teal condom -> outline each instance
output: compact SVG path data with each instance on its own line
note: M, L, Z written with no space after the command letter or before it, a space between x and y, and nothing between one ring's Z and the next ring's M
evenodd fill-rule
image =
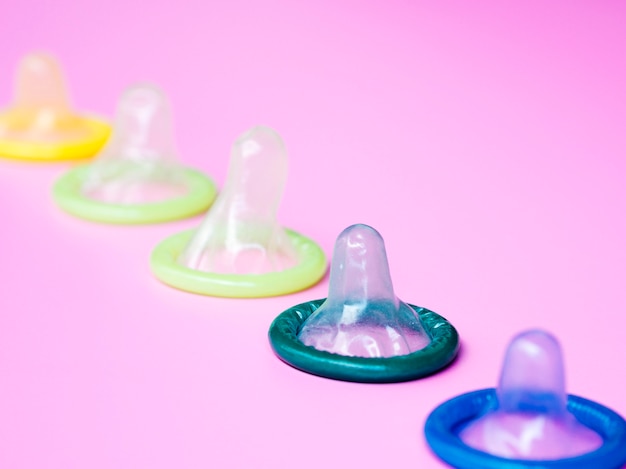
M113 223L153 223L188 217L203 212L210 206L216 195L216 188L213 182L201 173L180 165L174 140L171 114L168 101L163 93L153 85L139 85L128 88L123 94L119 102L111 139L91 164L74 168L60 178L54 186L53 193L55 200L62 209L76 216L97 221Z
M328 299L292 307L277 318L270 329L270 340L275 351L280 358L299 369L324 376L353 381L385 382L415 379L437 371L452 361L458 350L458 336L455 329L443 318L432 311L404 303L395 295L389 270L383 239L374 228L358 223L347 228L337 237L331 267Z
M242 134L233 144L227 180L218 198L197 229L172 236L158 245L152 253L151 264L155 276L168 285L191 292L214 296L235 297L261 297L287 294L312 286L322 278L326 270L326 259L324 253L315 242L291 230L282 227L278 222L277 213L287 179L288 163L286 148L280 136L268 127L258 126Z

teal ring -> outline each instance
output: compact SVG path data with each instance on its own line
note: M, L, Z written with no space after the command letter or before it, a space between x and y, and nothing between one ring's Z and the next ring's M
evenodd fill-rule
M422 349L406 355L383 358L352 357L321 351L311 346L304 345L296 336L304 322L326 299L318 299L294 306L281 313L271 324L268 335L271 346L278 357L289 365L306 372L320 376L339 380L370 383L387 383L414 380L430 375L444 368L453 361L459 351L459 337L455 328L443 317L425 308L410 305L418 314L428 335L431 339L431 343Z

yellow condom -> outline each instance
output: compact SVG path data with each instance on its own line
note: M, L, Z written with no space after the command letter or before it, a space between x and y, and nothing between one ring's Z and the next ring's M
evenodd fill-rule
M110 125L98 119L77 114L71 107L62 71L56 60L46 54L29 54L23 58L18 66L15 83L14 102L9 108L0 113L0 157L28 160L49 161L82 159L93 156L106 141L110 133Z

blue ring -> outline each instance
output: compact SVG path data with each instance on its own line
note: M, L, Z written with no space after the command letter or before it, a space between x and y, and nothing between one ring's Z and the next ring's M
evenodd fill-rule
M614 411L595 402L573 395L568 395L567 408L580 422L600 435L604 441L601 447L596 450L574 457L555 460L532 460L510 459L493 455L471 447L464 443L458 435L464 424L483 415L497 406L496 390L491 388L467 393L451 399L438 406L427 418L425 426L426 440L436 455L444 461L458 469L508 469L541 468L587 469L591 468L620 469L626 462L626 421Z

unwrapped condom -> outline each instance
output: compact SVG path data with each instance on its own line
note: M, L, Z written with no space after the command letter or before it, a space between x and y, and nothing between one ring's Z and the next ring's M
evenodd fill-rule
M173 134L171 115L166 97L159 89L150 85L137 85L126 90L119 101L112 137L93 163L70 170L56 182L54 189L55 200L66 211L79 217L110 223L152 223L188 217L205 211L215 198L216 190L214 183L200 172L182 166L178 161Z
M283 141L277 133L270 128L259 126L248 131L239 137L233 145L228 176L222 191L198 229L183 232L166 239L156 247L152 254L151 263L154 274L165 283L180 289L213 296L238 297L257 297L281 295L304 289L318 282L326 271L326 259L318 245L311 240L280 225L277 220L277 212L287 178L287 155Z
M91 157L99 150L106 141L110 132L110 126L100 119L79 114L70 105L64 77L60 65L49 55L32 53L22 58L16 73L13 103L9 108L0 112L0 156L10 158L29 160L50 161L79 159Z
M510 343L505 357L498 388L478 391L457 397L439 406L428 418L425 429L427 440L437 455L457 468L515 468L538 467L581 468L620 468L626 461L626 421L616 413L592 401L566 394L563 363L560 347L554 336L539 330L530 330L519 335Z
M346 228L337 239L331 265L329 293L327 299L314 301L295 306L278 316L270 328L269 337L276 354L287 363L304 371L323 376L350 381L381 382L403 381L428 375L444 367L454 359L458 350L458 335L454 327L438 314L423 308L406 304L397 298L393 289L383 240L377 231L366 225L358 224Z

